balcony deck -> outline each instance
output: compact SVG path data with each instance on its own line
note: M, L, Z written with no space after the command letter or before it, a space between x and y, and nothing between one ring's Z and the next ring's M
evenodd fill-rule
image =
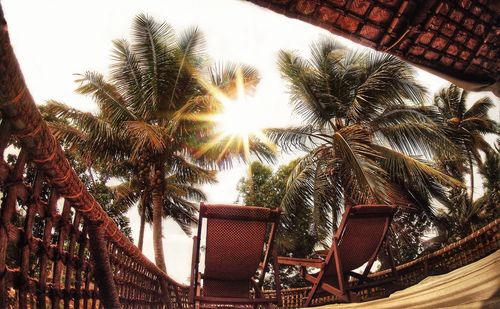
M328 305L319 307L324 309L357 308L442 308L446 307L461 308L500 308L500 250L499 250L480 260L450 272L446 274L428 277L416 285L394 293L387 298L361 303Z

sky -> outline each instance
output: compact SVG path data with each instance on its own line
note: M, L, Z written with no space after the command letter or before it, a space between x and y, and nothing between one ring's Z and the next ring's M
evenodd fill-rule
M290 19L247 2L236 0L148 0L136 1L128 0L88 1L36 0L2 0L2 6L8 25L12 43L28 86L36 102L42 105L46 100L54 99L85 111L95 111L96 107L90 98L73 93L76 87L74 74L92 70L107 74L110 63L111 40L121 38L128 38L133 17L140 13L149 14L159 21L167 21L178 33L189 27L196 26L204 33L206 40L206 52L217 62L232 62L249 64L257 68L262 78L252 101L255 106L255 117L263 127L283 127L300 121L292 113L284 84L280 78L276 64L277 54L280 49L295 50L307 54L310 43L321 37L336 37L325 30L300 21ZM186 282L190 269L192 241L172 222L168 221L163 231L167 271L177 281ZM219 184L204 188L210 203L233 203L237 198L236 186L240 178L246 176L247 166L243 163L234 165L233 169L219 173ZM417 76L431 93L447 85L448 82L418 69ZM128 211L134 238L138 238L139 222L137 208ZM146 229L144 254L154 261L151 231ZM279 165L293 159L294 153L280 156ZM350 48L361 48L360 46L340 38ZM471 97L478 97L486 93L478 93ZM498 119L498 107L493 116Z

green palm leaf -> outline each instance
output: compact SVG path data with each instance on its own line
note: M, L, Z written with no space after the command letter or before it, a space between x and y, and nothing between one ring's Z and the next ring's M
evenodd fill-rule
M114 124L124 121L136 119L135 115L127 108L127 104L126 102L119 93L115 86L106 82L101 74L94 72L87 72L79 77L76 82L80 84L76 91L81 94L88 95L92 95L95 101L99 106L102 113Z

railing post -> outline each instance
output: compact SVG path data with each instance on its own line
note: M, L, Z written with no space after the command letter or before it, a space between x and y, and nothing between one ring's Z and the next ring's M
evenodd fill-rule
M93 272L95 281L99 289L100 295L100 300L106 309L119 309L120 307L119 295L117 291L110 262L104 230L101 225L101 222L92 222L87 220L86 223L88 225L89 247L94 268Z
M173 307L171 302L170 289L170 285L165 278L160 278L160 282L162 295L163 297L163 301L167 308L168 309L172 309Z
M0 213L0 308L7 308L7 292L8 284L6 276L7 274L7 264L8 232L8 228L11 222L13 216L16 211L16 206L18 187L15 183L21 178L24 170L24 166L26 162L26 152L22 150L18 157L15 168L9 175L8 180L11 182L8 186L6 196L3 197Z

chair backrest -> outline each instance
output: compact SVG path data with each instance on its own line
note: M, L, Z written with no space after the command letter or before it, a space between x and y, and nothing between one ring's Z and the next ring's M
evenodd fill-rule
M217 297L250 297L251 279L255 276L261 262L267 263L270 244L265 242L266 232L270 224L275 226L279 217L279 211L261 207L230 205L209 205L201 204L200 209L199 235L201 231L202 218L206 218L207 230L206 234L205 267L203 278L203 286L204 296ZM275 228L271 228L272 234L270 238L274 237Z
M347 208L343 216L337 232L335 236L339 250L339 255L342 262L342 267L344 272L350 271L359 267L371 259L376 257L385 238L394 213L396 209L394 206L382 205L358 205ZM335 263L333 262L328 265L327 273L331 273L336 272Z

